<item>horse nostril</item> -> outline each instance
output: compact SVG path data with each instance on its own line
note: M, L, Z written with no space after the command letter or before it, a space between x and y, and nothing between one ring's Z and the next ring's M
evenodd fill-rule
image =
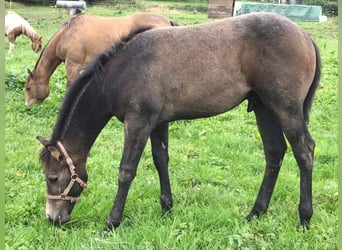
M54 223L54 220L49 216L51 215L46 214L46 216L50 223Z
M52 178L48 180L52 183L56 183L57 182L57 178Z
M49 216L51 215L46 214L46 216L50 223L54 224L52 225L57 225L61 224L61 219L62 219L61 215L57 215L59 216L55 218L51 217Z
M58 176L56 175L49 175L51 176L47 176L48 181L51 183L56 183L58 179Z

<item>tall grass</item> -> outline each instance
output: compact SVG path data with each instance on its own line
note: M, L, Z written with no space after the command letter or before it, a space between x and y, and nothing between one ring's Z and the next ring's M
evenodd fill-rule
M247 113L245 103L225 114L211 118L171 123L170 131L170 175L175 203L172 216L162 218L159 203L159 181L153 165L150 146L146 148L140 163L137 176L132 185L127 202L122 225L114 233L103 233L104 224L112 205L117 186L117 176L123 141L123 127L117 120L112 119L97 139L88 159L89 187L83 194L73 213L72 221L62 226L54 227L45 219L45 182L43 172L38 160L40 145L35 139L36 135L50 136L65 90L65 71L61 65L51 79L51 96L41 105L25 108L22 88L26 77L26 67L32 68L39 55L32 53L28 39L18 38L13 56L6 55L5 137L6 167L5 174L6 202L5 206L6 224L5 244L7 249L337 249L337 59L337 23L331 20L327 23L300 23L313 37L321 50L324 65L321 83L313 105L309 127L317 145L313 181L313 194L314 212L310 230L304 232L298 228L299 172L290 149L285 157L276 188L267 214L247 224L244 218L252 207L264 173L264 160L262 146L252 113ZM14 10L27 17L47 41L67 17L64 11L42 8L33 8L14 5ZM205 12L188 11L172 5L157 5L148 1L140 2L143 10L150 10L169 17L184 25L209 21ZM126 15L141 9L114 8L92 6L86 11L100 15ZM47 19L48 13L52 13L53 19ZM9 47L6 40L6 52Z

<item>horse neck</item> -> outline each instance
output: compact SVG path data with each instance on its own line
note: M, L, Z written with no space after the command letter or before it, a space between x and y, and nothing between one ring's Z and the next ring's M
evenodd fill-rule
M22 33L22 34L27 35L25 36L29 37L32 42L37 40L41 37L39 35L33 28L29 23L24 23L21 25Z
M50 40L44 48L36 64L34 69L36 78L41 78L48 82L52 74L56 69L62 62L62 60L57 56L56 52L56 48L58 41L58 37L54 37L50 39Z
M57 140L61 140L70 154L77 158L85 160L92 146L100 132L107 123L111 117L110 113L106 107L100 92L102 88L100 87L93 87L86 90L80 90L78 94L74 99L71 106L69 104L67 115L63 114L65 118L57 122L63 123L62 129L58 132L59 136L52 136ZM63 105L61 113L63 113L64 106Z

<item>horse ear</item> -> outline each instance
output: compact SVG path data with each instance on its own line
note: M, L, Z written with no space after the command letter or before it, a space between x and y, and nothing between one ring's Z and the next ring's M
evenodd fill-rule
M27 71L30 77L32 77L33 76L32 71L28 68L27 67Z
M52 157L54 157L57 161L61 161L62 160L62 156L60 152L56 147L52 146L49 146L47 147L50 152Z
M50 141L41 136L38 136L36 137L39 142L48 149L52 156L53 157L57 160L60 161L62 160L62 156L59 150L54 146L52 146Z
M43 137L41 136L37 136L36 139L44 146L46 146L50 144L50 141L49 141Z

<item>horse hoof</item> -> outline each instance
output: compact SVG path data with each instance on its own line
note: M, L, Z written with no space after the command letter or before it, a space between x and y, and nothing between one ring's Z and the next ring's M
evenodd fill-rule
M255 210L253 210L245 217L248 222L249 222L255 217L259 218L261 215L265 213L265 211Z
M106 225L104 229L104 231L109 232L111 232L115 230L120 224L120 222L115 222L113 221L109 218L106 223Z
M250 213L245 217L248 222L249 222L257 215L255 214L251 212L252 213Z
M302 229L304 231L309 230L310 226L310 222L305 220L301 220L300 222L299 229Z

